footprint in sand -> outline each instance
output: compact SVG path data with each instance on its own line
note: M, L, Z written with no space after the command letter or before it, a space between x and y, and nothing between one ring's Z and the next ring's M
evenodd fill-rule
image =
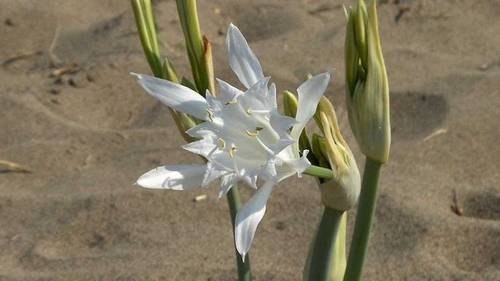
M407 140L420 139L430 134L440 127L448 115L449 109L448 102L443 96L425 93L415 92L391 92L391 123L394 139L403 139Z
M240 28L249 42L253 42L268 39L288 33L301 25L301 15L295 10L290 9L285 6L281 6L270 4L254 5L256 4L243 5L243 3L239 3L233 6L227 7L227 14L236 15L236 18L232 19Z

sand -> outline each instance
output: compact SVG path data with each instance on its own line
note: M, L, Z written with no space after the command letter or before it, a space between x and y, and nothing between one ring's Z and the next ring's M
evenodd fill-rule
M225 199L218 200L216 186L190 193L142 190L132 184L140 174L160 164L191 163L201 160L179 148L183 142L165 107L143 93L128 72L149 72L138 39L128 1L0 0L0 158L27 166L33 173L0 172L0 280L236 280L231 228ZM383 47L390 79L392 112L393 140L390 162L383 169L375 224L363 280L500 280L500 131L497 124L500 119L500 3L496 0L384 1L379 8ZM344 28L343 1L310 0L306 1L215 1L199 1L202 29L214 44L216 76L235 83L235 77L228 69L224 44L224 33L230 21L239 26L260 58L266 74L271 75L280 90L295 89L307 74L330 70L335 76L327 93L340 111L344 106L344 81L343 60ZM319 193L312 178L286 180L274 192L268 206L268 212L258 231L250 256L257 281L300 280L306 252L321 212ZM168 55L182 75L189 73L174 1L155 1L163 53ZM347 127L343 127L361 168L364 160ZM66 67L66 74L55 78L53 64ZM193 198L205 193L208 199L193 203Z

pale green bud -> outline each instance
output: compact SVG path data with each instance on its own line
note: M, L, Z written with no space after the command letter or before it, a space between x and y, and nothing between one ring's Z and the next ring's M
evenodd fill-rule
M171 113L177 128L181 134L184 139L188 142L191 142L195 140L195 139L190 136L185 132L188 130L196 126L197 124L196 120L185 113L179 112L172 109L170 109Z
M204 36L203 39L204 48L203 51L204 51L203 55L204 55L203 60L205 73L207 81L207 88L211 93L215 95L215 85L214 87L215 79L214 68L213 64L212 49L212 45L208 39Z
M284 91L283 93L283 97L284 113L285 115L290 117L295 118L297 111L298 104L298 100L296 96L292 93L289 91ZM305 129L304 129L301 134L299 138L299 149L302 151L308 149L306 150L311 150L311 148L307 134ZM308 158L312 157L312 155L311 154Z
M175 83L179 83L179 81L176 72L174 68L170 62L167 58L165 58L162 66L163 74L163 75L165 79Z
M333 106L327 98L323 97L318 106L317 113L321 121L324 138L324 147L320 146L323 149L323 153L328 159L331 168L334 173L334 178L326 182L320 184L320 188L322 196L322 201L324 205L334 209L343 211L348 210L355 205L359 197L361 181L359 171L354 157L347 143L342 136L340 130L335 112Z
M313 133L311 140L311 149L318 161L318 166L326 168L330 168L330 166L328 162L328 160L323 152L324 151L326 151L326 142L325 138L315 133Z
M295 118L297 110L298 105L298 101L296 96L292 93L289 91L284 91L283 94L283 99L284 113L285 115L290 117Z
M362 152L368 157L381 163L388 161L391 139L390 126L389 91L388 80L380 43L376 7L374 0L367 11L362 0L360 1L356 10L351 9L347 12L346 49L346 99L350 125ZM366 49L366 59L363 59L363 54ZM364 35L358 34L364 31Z

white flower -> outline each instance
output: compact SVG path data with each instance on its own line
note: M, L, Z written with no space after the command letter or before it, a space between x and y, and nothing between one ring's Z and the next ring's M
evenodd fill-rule
M221 179L220 196L224 195L236 183L241 181L258 190L253 196L237 213L235 225L235 240L236 248L243 258L249 249L258 225L265 213L267 201L274 186L280 181L296 173L300 174L311 165L306 157L308 151L299 152L298 139L306 124L314 114L318 103L329 82L330 75L326 73L318 75L308 80L298 88L299 104L296 119L278 113L276 98L276 88L274 84L268 85L270 77L264 77L260 63L237 27L231 24L228 29L226 42L229 54L229 64L247 90L242 91L219 79L219 94L216 98L210 93L206 92L206 99L189 88L164 80L141 74L134 74L143 88L151 95L175 110L189 114L205 122L187 131L189 135L199 140L183 145L184 149L202 156L208 161L205 165L176 165L159 167L148 172L138 179L137 184L146 188L181 190L188 190L206 186L216 179ZM258 180L263 181L262 186L258 186Z

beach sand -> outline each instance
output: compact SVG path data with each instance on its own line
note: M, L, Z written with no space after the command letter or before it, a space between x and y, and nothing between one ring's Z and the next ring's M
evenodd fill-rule
M32 173L0 172L0 280L183 280L216 281L237 280L231 228L226 200L217 198L217 185L191 192L178 192L143 190L133 184L142 173L158 165L200 162L199 158L180 149L183 142L166 108L144 93L128 72L150 73L138 39L129 1L0 0L0 160L8 160L28 167ZM390 160L382 172L377 212L363 280L385 281L394 280L500 280L500 16L500 2L496 0L416 0L412 1L384 1L379 6L380 32L390 82L393 141ZM277 83L279 91L295 89L308 73L333 72L333 81L327 92L340 113L345 134L362 169L364 160L351 134L345 115L343 55L345 20L341 1L312 0L290 1L260 1L199 0L199 11L203 32L213 43L216 76L230 82L237 82L227 64L224 41L227 26L231 22L239 26L262 63L265 72ZM287 179L275 189L250 253L255 280L268 281L300 280L307 250L321 213L319 193L312 177ZM174 1L155 1L162 53L172 60L180 75L190 75ZM206 194L207 200L194 202L193 197ZM351 232L354 214L351 210L349 228ZM248 188L243 187L245 198L250 195Z

